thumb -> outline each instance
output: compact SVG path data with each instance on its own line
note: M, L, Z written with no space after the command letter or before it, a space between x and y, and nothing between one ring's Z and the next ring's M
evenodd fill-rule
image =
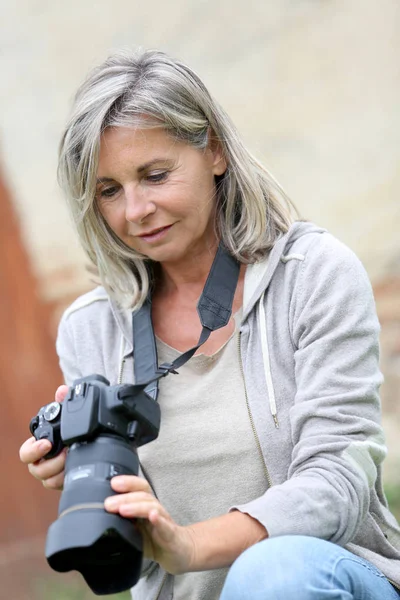
M62 385L58 387L55 393L55 401L60 402L62 402L65 398L69 390L69 387L66 385Z

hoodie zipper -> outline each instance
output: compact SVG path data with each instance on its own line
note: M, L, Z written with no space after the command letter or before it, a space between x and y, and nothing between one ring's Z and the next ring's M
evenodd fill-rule
M268 485L271 488L273 484L266 463L262 450L258 435L255 426L253 416L251 412L249 403L245 381L243 366L241 358L241 334L239 330L238 335L238 342L239 362L243 383L245 394L245 400L249 418L253 433L259 453L263 465L264 471Z
M124 368L125 363L126 359L124 358L122 358L119 371L117 383L118 385L122 383L122 379Z

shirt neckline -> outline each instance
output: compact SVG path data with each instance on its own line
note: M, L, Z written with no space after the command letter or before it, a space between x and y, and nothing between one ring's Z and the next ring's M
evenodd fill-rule
M190 360L191 363L208 362L214 361L218 354L220 354L232 339L238 332L240 328L242 313L243 315L243 307L241 306L237 312L233 316L235 322L235 326L234 330L227 340L212 354L205 354L201 352L199 354L195 354ZM171 346L156 336L155 337L157 345L163 348L163 352L166 356L167 360L172 360L183 353L182 352Z

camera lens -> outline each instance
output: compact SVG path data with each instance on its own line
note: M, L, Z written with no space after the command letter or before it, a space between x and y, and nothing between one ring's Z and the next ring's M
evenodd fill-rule
M49 528L46 544L46 557L50 566L55 570L61 572L76 570L80 572L94 593L101 595L121 592L133 586L139 580L142 558L142 542L141 535L132 521L107 512L104 508L105 498L116 493L111 489L110 481L113 476L119 474L137 475L138 471L138 460L136 450L120 437L109 435L102 435L89 443L76 443L71 446L67 457L64 489L61 496L59 508L59 517Z

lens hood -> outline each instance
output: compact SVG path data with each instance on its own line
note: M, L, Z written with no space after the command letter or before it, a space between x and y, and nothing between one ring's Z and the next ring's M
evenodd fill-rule
M72 511L66 512L53 522L48 531L45 554L50 567L56 571L63 572L74 570L80 572L93 592L98 595L115 594L126 590L136 584L140 576L142 557L142 540L141 535L132 521L107 512L102 508L88 508L76 506Z

